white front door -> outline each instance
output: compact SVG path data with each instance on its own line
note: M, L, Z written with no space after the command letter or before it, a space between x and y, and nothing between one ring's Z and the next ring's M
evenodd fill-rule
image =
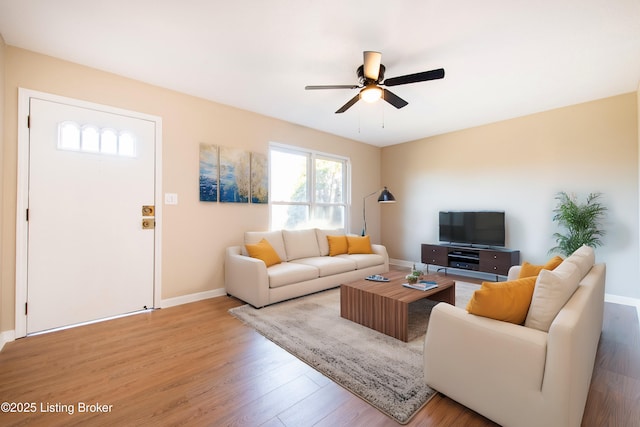
M67 103L29 97L28 230L26 310L26 334L133 312L154 307L154 212L143 211L143 206L156 206L155 157L156 124L152 121ZM149 228L142 227L145 220Z

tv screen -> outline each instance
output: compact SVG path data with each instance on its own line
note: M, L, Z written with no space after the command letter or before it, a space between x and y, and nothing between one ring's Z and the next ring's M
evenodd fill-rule
M496 211L441 211L439 214L439 240L442 242L489 246L505 246L505 224L504 220L505 216L504 212Z

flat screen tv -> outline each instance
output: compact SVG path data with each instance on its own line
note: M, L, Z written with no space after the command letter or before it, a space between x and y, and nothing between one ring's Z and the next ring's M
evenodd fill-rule
M500 211L441 211L439 214L439 241L444 242L458 244L474 245L481 246L505 246L505 213Z

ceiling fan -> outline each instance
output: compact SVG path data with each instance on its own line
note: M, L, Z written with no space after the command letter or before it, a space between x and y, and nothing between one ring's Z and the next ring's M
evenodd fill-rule
M390 78L384 80L385 67L381 62L381 53L373 51L363 51L364 63L357 70L357 75L360 83L356 85L313 85L304 87L307 90L330 89L360 89L359 93L338 109L335 113L343 113L356 103L360 98L367 102L373 102L381 98L395 107L399 109L407 105L408 102L386 89L379 86L394 86L444 78L445 73L443 68Z

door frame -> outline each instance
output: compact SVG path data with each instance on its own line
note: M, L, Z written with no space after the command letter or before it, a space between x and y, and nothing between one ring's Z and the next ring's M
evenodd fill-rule
M153 122L155 126L155 217L156 223L154 241L154 307L158 309L161 305L161 294L162 200L162 123L161 117L114 107L23 88L18 88L18 122L17 175L16 240L15 315L15 338L27 336L27 317L25 311L27 301L28 269L28 224L26 213L28 207L29 187L29 143L30 133L28 123L29 118L30 98L36 98L47 101L61 103L77 107L117 114Z

